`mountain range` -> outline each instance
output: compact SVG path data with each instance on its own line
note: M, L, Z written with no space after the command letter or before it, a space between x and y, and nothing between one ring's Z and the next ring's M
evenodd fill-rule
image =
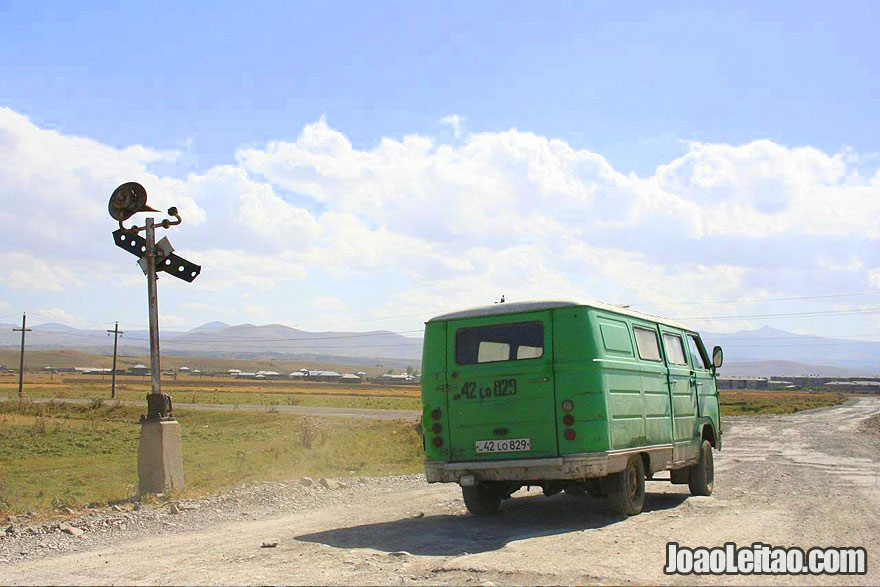
M245 324L231 325L221 322L210 322L184 332L162 332L161 351L171 355L241 358L299 358L356 365L418 366L423 340L384 330L361 332L328 331L310 332L278 324L262 325ZM880 342L851 340L796 334L766 326L760 329L730 333L701 333L707 349L720 344L726 353L722 374L743 376L812 374L831 376L880 374ZM57 323L35 325L27 335L27 347L34 349L72 349L101 354L112 354L112 337L104 330L84 330ZM149 336L147 330L125 330L120 339L120 354L147 354ZM20 334L12 331L14 324L0 324L0 348L19 348Z

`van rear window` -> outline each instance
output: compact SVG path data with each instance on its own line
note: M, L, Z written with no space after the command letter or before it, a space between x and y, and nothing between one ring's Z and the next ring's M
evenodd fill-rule
M535 321L462 328L456 331L456 363L460 365L539 358L543 355L544 343L543 322Z

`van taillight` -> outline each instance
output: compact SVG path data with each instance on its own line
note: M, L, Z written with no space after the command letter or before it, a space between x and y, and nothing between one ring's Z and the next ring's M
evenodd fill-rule
M564 438L569 441L571 441L575 439L576 435L575 431L572 429L566 429L564 433Z
M432 427L432 431L435 435L439 435L442 431L442 427L440 423L435 423Z
M563 421L564 425L568 426L572 426L573 425L575 420L573 415L571 414L565 414L563 418Z
M441 408L435 408L431 413L431 418L435 420L439 420L441 417L442 413L440 409Z
M438 448L442 447L443 443L443 439L442 438L438 436L433 439L433 445L437 448Z

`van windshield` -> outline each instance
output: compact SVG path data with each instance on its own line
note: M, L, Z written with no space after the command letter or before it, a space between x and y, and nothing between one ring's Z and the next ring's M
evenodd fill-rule
M544 333L543 324L539 321L461 328L456 333L456 363L460 365L539 358L543 355L544 341Z

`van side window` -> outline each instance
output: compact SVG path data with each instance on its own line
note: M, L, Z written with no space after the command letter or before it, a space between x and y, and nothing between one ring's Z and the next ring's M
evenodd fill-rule
M543 357L544 343L544 330L542 322L524 322L472 327L458 329L456 333L456 364L463 365L538 358Z
M702 346L696 337L691 334L687 335L690 353L694 367L698 369L707 369L707 362L702 349Z
M605 351L611 354L618 356L633 357L632 342L625 322L618 321L607 318L600 318L599 322L601 337Z
M652 361L661 361L662 359L659 348L655 331L642 327L634 326L633 329L640 358Z
M687 363L682 340L680 336L674 334L664 333L663 338L669 364L686 365Z

